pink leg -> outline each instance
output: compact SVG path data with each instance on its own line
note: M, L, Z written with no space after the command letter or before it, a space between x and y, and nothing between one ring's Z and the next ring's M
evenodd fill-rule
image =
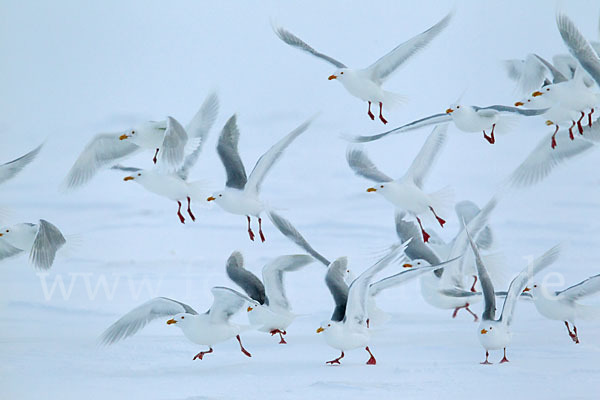
M581 124L581 120L584 118L585 114L582 110L581 115L581 116L577 122L577 126L580 134L583 134L583 128Z
M500 362L500 363L504 363L509 362L509 361L506 356L506 348L504 348L504 355L501 361Z
M418 218L420 217L416 217L417 220L421 230L423 236L423 240L426 244L431 236L424 230L420 219Z
M490 365L493 364L488 361L489 354L489 351L486 350L486 357L485 361L480 363L480 364L485 365Z
M369 365L376 365L376 360L372 353L371 352L368 346L364 349L369 353L370 357L366 364Z
M551 148L554 149L556 148L557 144L556 139L556 135L559 129L559 127L557 124L556 127L551 139Z
M262 242L265 242L265 237L262 230L262 221L260 217L258 218L259 228L259 235L261 239Z
M387 124L388 121L383 117L382 112L382 102L379 102L379 117L381 121L385 124Z
M254 241L254 238L255 236L252 230L250 225L251 221L250 216L247 216L248 226L248 233L251 241Z
M592 127L592 115L594 112L594 108L591 108L591 110L589 114L588 115L588 126L591 127Z
M241 348L242 353L248 357L251 357L251 354L243 347L240 336L238 335L237 334L236 338L238 341L240 345L240 350Z
M456 317L459 310L463 308L469 312L474 318L474 322L477 322L478 320L478 316L469 309L470 304L468 303L466 303L466 305L459 307L455 308L455 309L452 315L452 319Z
M568 333L571 339L577 344L579 343L579 340L577 334L576 328L577 327L573 326L574 330L574 333L572 332L571 331L567 321L565 321L565 324L568 330Z
M476 292L475 286L477 282L478 278L476 275L473 275L474 279L474 281L470 290L472 292Z
M276 334L279 334L280 338L280 340L279 344L287 344L287 343L284 338L284 337L282 336L287 334L286 330L282 331L278 329L274 329L276 330L271 330L270 333L272 336Z
M191 199L188 195L187 197L187 211L190 216L193 222L194 221L196 220L196 219L191 210Z
M371 101L369 101L368 104L368 115L373 121L375 118L375 117L373 113L371 111Z
M495 139L494 134L495 124L492 125L491 136L487 136L487 135L485 132L485 130L483 131L484 137L490 144L494 144L495 143Z
M331 365L336 364L340 364L340 360L344 357L344 353L342 350L340 357L337 358L333 360L325 362L327 363L325 364L329 364Z
M573 131L572 130L574 126L575 128L576 122L574 121L572 121L572 124L570 128L569 129L569 138L572 140L576 139L574 137Z
M177 214L179 218L181 223L184 224L185 219L181 213L181 207L182 205L180 201L177 201L179 208L178 206L178 210Z
M157 162L157 157L159 150L159 148L157 148L155 152L155 154L153 158L153 163L156 164Z
M437 220L441 227L443 227L446 222L445 220L439 217L431 206L429 206L429 208L432 212Z
M209 354L213 352L213 349L211 348L207 351L200 352L194 356L193 360L200 359L198 360L202 360L204 355L207 354Z

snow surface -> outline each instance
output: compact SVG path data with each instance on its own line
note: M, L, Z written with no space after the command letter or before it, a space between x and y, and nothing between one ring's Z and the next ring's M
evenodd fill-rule
M122 130L139 121L173 116L186 123L211 89L218 90L222 105L218 121L191 178L209 179L214 190L221 187L225 175L214 149L218 132L228 117L237 111L242 134L240 147L247 169L277 139L317 111L322 113L313 126L295 142L265 181L262 197L294 223L315 248L330 258L348 254L353 271L359 272L375 261L378 252L395 241L392 207L381 198L364 192L370 183L352 174L345 161L346 144L339 134L375 134L384 127L366 117L366 105L348 95L338 83L326 81L333 68L282 43L271 31L270 19L291 30L318 49L349 64L364 67L401 42L434 24L450 10L449 2L295 2L115 1L3 2L0 6L0 88L0 161L8 161L47 141L37 160L12 181L2 186L0 207L11 210L9 222L50 220L77 243L61 256L47 275L36 274L24 255L0 264L0 399L116 399L349 398L598 398L600 322L580 322L581 345L573 345L561 322L544 320L527 301L518 305L508 365L480 366L485 354L476 337L476 326L465 312L453 321L449 312L432 308L422 301L416 282L379 296L378 305L393 314L390 322L376 331L370 346L378 360L377 367L363 365L369 356L362 350L349 351L341 366L329 367L323 362L338 356L314 331L332 310L333 302L323 282L324 267L316 263L288 276L288 293L295 311L304 315L288 329L288 346L278 346L276 338L255 332L243 333L242 340L254 357L244 358L234 340L219 345L202 361L191 361L200 348L187 341L179 330L158 320L134 337L106 349L95 345L99 334L125 312L156 295L172 297L205 311L212 300L209 287L232 284L225 275L224 262L233 250L242 250L250 270L258 273L267 260L301 251L265 221L266 244L248 241L244 219L193 203L198 221L181 226L176 216L176 205L123 181L120 173L105 171L80 191L63 194L57 188L81 150L95 133ZM595 1L557 3L542 1L457 1L455 18L448 29L386 84L386 88L408 97L411 101L387 115L390 127L443 110L466 89L463 102L481 105L514 103L516 95L499 62L535 51L546 57L566 51L555 26L556 8L566 11L590 39L597 40L599 7ZM491 219L505 257L508 279L523 267L526 260L561 242L566 244L561 260L548 270L564 287L599 272L600 254L598 151L594 150L558 169L539 186L506 195ZM478 135L460 134L451 126L449 143L425 185L431 191L452 184L458 200L487 201L503 179L550 129L533 117L491 146ZM369 144L366 148L381 169L396 177L404 172L430 131L423 130ZM449 210L447 226L440 233L448 240L460 225ZM128 164L148 166L148 154ZM61 279L68 295L63 296L59 286L47 293ZM494 351L490 359L496 363L502 355Z

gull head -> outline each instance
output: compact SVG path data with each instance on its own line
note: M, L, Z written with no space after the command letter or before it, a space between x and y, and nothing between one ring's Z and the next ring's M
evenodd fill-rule
M8 227L4 227L0 229L0 240L5 240L10 244L18 248L22 248L29 241L27 240L36 236L38 227L37 225L29 223L21 223Z
M189 322L193 319L194 315L187 313L179 313L169 320L166 321L166 324L171 325L175 325L183 329L187 326L188 326Z
M226 193L224 192L215 192L209 197L207 199L208 202L215 201L216 203L220 203L225 197L226 199Z
M139 181L144 175L142 171L139 171L131 175L124 177L123 180L126 181L138 180Z
M527 287L523 290L523 294L529 292L531 295L533 299L535 299L541 297L541 296L546 297L550 297L552 293L552 292L542 285L537 283L535 283L532 285Z
M430 265L427 261L420 259L415 259L402 265L403 268L415 268L427 266L431 266Z
M380 183L372 187L367 188L366 191L370 193L373 192L378 192L382 194L387 191L387 189L388 185L385 183Z
M316 333L320 333L323 332L332 327L333 321L325 321L321 323L319 328L316 331Z
M341 68L337 70L334 73L328 77L328 80L338 80L342 81L348 76L349 72L347 68Z
M453 116L457 114L463 113L468 107L465 106L457 103L450 105L445 111L447 115Z
M132 129L128 131L119 136L120 141L121 140L125 140L131 138L135 136L137 132L135 129Z

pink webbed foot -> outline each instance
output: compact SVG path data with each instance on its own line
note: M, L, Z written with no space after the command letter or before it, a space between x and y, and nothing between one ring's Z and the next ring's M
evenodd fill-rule
M485 131L483 131L484 138L491 144L494 144L495 142L495 138L494 134L495 124L492 125L491 135L489 136L487 135Z
M365 363L368 365L376 365L376 360L372 353L371 352L368 346L364 349L369 353L370 357L369 360Z
M417 220L421 230L423 238L423 240L426 244L429 241L430 237L430 236L424 229L422 225L421 221L419 217L416 217Z
M376 119L375 118L374 114L371 111L371 103L369 100L368 105L369 105L368 108L368 115L371 119L372 120Z
M504 363L509 362L509 361L506 356L506 348L504 348L504 355L501 361L500 362L500 363Z
M238 334L236 337L237 341L238 340L240 347L241 352L248 357L252 357L250 353L243 347L240 336Z
M443 227L446 222L445 220L438 216L434 210L430 205L429 208L430 209L437 220L441 227Z
M270 332L271 336L276 335L274 334L279 334L280 338L280 340L279 344L287 344L287 343L284 338L283 335L285 335L288 333L284 330L285 331L278 330L280 329L276 329L271 331Z
M485 361L480 363L480 364L485 365L492 365L492 363L488 361L489 355L489 351L486 351L486 357Z
M331 364L329 365L338 364L338 365L340 364L340 360L344 357L344 353L342 350L340 357L337 358L333 360L325 362L327 363L325 364Z
M248 226L248 231L249 237L251 241L254 241L255 236L252 230L250 225L251 221L250 216L247 216Z
M202 360L204 355L209 354L213 352L213 349L211 348L210 347L208 351L206 351L200 352L194 356L193 360L200 359L198 360Z

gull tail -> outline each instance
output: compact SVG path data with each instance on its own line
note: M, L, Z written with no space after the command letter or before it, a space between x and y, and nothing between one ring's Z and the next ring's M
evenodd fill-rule
M576 304L576 317L583 320L594 321L600 320L600 306L596 305L588 305Z
M500 135L504 135L509 133L513 131L518 127L519 123L519 115L502 115L496 125L493 133ZM490 132L485 132L488 133Z
M410 100L406 97L396 93L388 91L384 91L384 95L383 108L389 111L394 109L401 105L406 104Z

